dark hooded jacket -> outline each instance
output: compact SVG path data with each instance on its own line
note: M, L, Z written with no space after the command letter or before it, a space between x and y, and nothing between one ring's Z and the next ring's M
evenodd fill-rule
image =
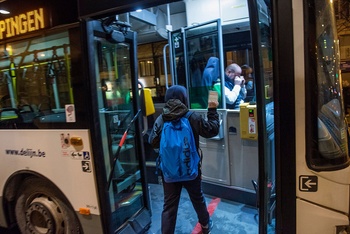
M179 119L183 116L189 111L187 106L187 94L186 90L183 86L175 85L166 90L165 100L166 102L163 109L163 113L157 118L155 122L152 130L149 137L149 142L153 148L157 149L159 148L160 140L163 124L166 121L174 121ZM213 137L217 135L219 131L219 116L217 112L216 108L208 108L207 117L207 121L200 115L194 112L189 116L189 119L195 139L197 148L199 148L199 136L207 138Z

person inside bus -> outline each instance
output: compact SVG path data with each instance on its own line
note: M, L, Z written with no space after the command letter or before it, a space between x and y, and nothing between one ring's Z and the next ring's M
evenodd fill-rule
M210 57L207 62L206 66L203 72L202 82L202 86L210 88L217 82L220 77L219 66L220 68L219 59L216 57Z
M212 90L217 91L219 95L220 93L220 86L216 86L217 84L220 85L220 62L218 58L216 57L210 57L207 62L205 69L204 69L202 78L201 83L201 87L202 87L200 95L201 97L204 101L204 107L205 109L207 105L208 95L210 90ZM218 99L221 100L221 97Z
M189 195L194 208L197 214L198 220L201 225L203 234L211 233L210 232L213 226L213 223L208 212L206 203L202 189L202 177L199 164L199 171L198 175L195 179L187 181L166 183L163 178L164 202L161 220L161 234L172 234L175 230L178 208L182 187L186 189ZM149 142L154 149L159 149L164 121L172 121L177 120L188 113L187 91L185 87L178 85L173 85L166 91L165 98L165 105L163 109L163 113L156 119L149 137ZM188 117L194 136L197 149L199 149L199 136L209 138L218 134L220 125L219 120L219 116L217 111L218 101L208 101L208 107L207 118L201 117L203 116L194 112Z
M242 72L242 76L243 76L245 80L245 84L247 92L246 97L244 100L246 102L254 102L255 96L254 88L253 75L253 70L249 65L245 64L241 66Z
M242 72L242 71L241 67L237 64L235 63L231 63L233 64L228 65L225 70L225 86L224 91L226 102L226 107L229 109L237 109L242 102L243 104L247 92L245 86L245 80L243 76L241 76Z

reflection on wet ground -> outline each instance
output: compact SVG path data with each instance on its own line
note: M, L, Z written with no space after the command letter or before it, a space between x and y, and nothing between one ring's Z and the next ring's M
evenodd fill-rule
M210 234L258 234L257 210L255 207L245 206L247 205L209 196L206 196L206 200L208 205L208 209L214 223L214 227ZM192 206L192 204L185 189L183 188L178 213L175 234L197 234L201 233L200 228L198 225L196 214ZM163 190L161 185L155 184L149 184L150 187L152 211L152 224L147 234L160 234L160 221L163 202Z

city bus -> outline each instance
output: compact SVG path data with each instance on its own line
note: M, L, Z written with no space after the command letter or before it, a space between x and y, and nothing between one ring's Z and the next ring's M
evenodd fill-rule
M45 233L49 228L58 233L146 233L151 224L152 211L147 183L158 180L154 176L156 152L146 146L147 132L155 118L161 113L166 89L173 84L184 85L188 91L188 102L191 110L205 116L208 92L216 87L219 94L220 131L218 135L209 139L200 138L200 147L204 155L202 165L203 189L206 194L256 207L258 211L258 233L349 233L350 175L348 148L348 133L342 91L342 75L339 69L339 45L334 17L334 2L325 0L248 0L118 1L102 0L97 3L91 0L56 4L38 0L0 20L2 53L0 62L1 76L1 143L0 206L0 226L7 227L17 224L22 233ZM251 97L236 109L229 109L223 94L225 85L224 68L232 62L254 68L250 85ZM219 60L209 83L203 81L208 61L212 58ZM72 13L71 20L58 13L58 8ZM155 104L148 105L145 93L150 93ZM16 2L1 2L1 7L15 6Z
M102 27L97 27L91 36L78 20L78 6L76 1L39 1L30 2L16 1L1 2L1 8L9 13L1 15L0 104L1 171L0 182L0 227L11 227L17 224L20 233L113 233L118 230L133 230L138 233L149 228L151 221L151 213L149 193L145 178L145 158L143 146L143 131L147 128L143 119L152 113L152 102L150 90L145 88L138 82L136 33L130 32L126 35L117 35L116 41L110 42Z

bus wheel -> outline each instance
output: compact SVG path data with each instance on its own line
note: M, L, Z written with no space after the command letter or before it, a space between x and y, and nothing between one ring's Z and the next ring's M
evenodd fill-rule
M50 183L42 179L34 177L28 177L23 183L18 194L15 208L15 212L18 226L22 234L27 234L32 233L41 234L82 233L79 222L75 214L73 209L69 207L67 201L59 190Z

